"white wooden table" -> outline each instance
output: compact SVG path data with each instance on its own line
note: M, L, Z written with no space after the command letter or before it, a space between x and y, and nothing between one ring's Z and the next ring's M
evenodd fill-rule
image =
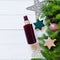
M33 12L26 10L26 7L33 5L34 1L33 3L33 0L0 0L0 60L30 60L32 51L31 50L30 46L27 44L26 39L23 28L24 23L23 18L23 16L28 15L29 18L31 23L33 23L35 20L35 16L34 12Z

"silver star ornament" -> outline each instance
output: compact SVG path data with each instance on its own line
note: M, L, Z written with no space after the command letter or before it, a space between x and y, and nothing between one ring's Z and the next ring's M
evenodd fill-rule
M26 8L28 10L35 11L36 18L40 18L39 17L41 13L41 9L42 5L48 3L44 1L40 2L39 0L34 0L34 5L31 6Z

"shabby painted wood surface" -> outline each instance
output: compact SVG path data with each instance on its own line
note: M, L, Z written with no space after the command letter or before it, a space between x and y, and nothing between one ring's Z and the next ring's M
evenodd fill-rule
M0 60L30 60L32 51L31 50L30 46L27 44L26 39L23 28L24 23L23 18L23 16L28 15L29 18L31 23L33 23L35 20L35 13L31 11L27 11L26 8L27 7L33 5L33 0L0 0Z

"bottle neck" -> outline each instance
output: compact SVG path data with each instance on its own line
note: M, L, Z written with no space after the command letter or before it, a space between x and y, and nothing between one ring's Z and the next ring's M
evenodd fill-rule
M24 25L26 25L31 23L27 20L23 22L26 24Z

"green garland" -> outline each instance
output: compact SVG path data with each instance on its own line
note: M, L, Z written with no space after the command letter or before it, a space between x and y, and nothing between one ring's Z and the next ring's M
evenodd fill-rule
M43 43L39 43L40 47L44 50L41 50L41 54L43 55L45 59L41 58L34 58L31 60L60 60L60 0L44 0L47 1L47 4L42 7L42 15L39 17L42 18L47 17L45 18L46 24L46 25L48 28L47 27L46 31L48 35L47 37L44 33L42 37L38 37L38 40L41 42L42 40ZM52 47L50 50L44 46L44 38L45 39L47 39L49 37L53 39L56 39L55 46L56 44L56 47ZM51 23L56 23L58 27L58 30L54 31L52 31L48 29L50 24Z

